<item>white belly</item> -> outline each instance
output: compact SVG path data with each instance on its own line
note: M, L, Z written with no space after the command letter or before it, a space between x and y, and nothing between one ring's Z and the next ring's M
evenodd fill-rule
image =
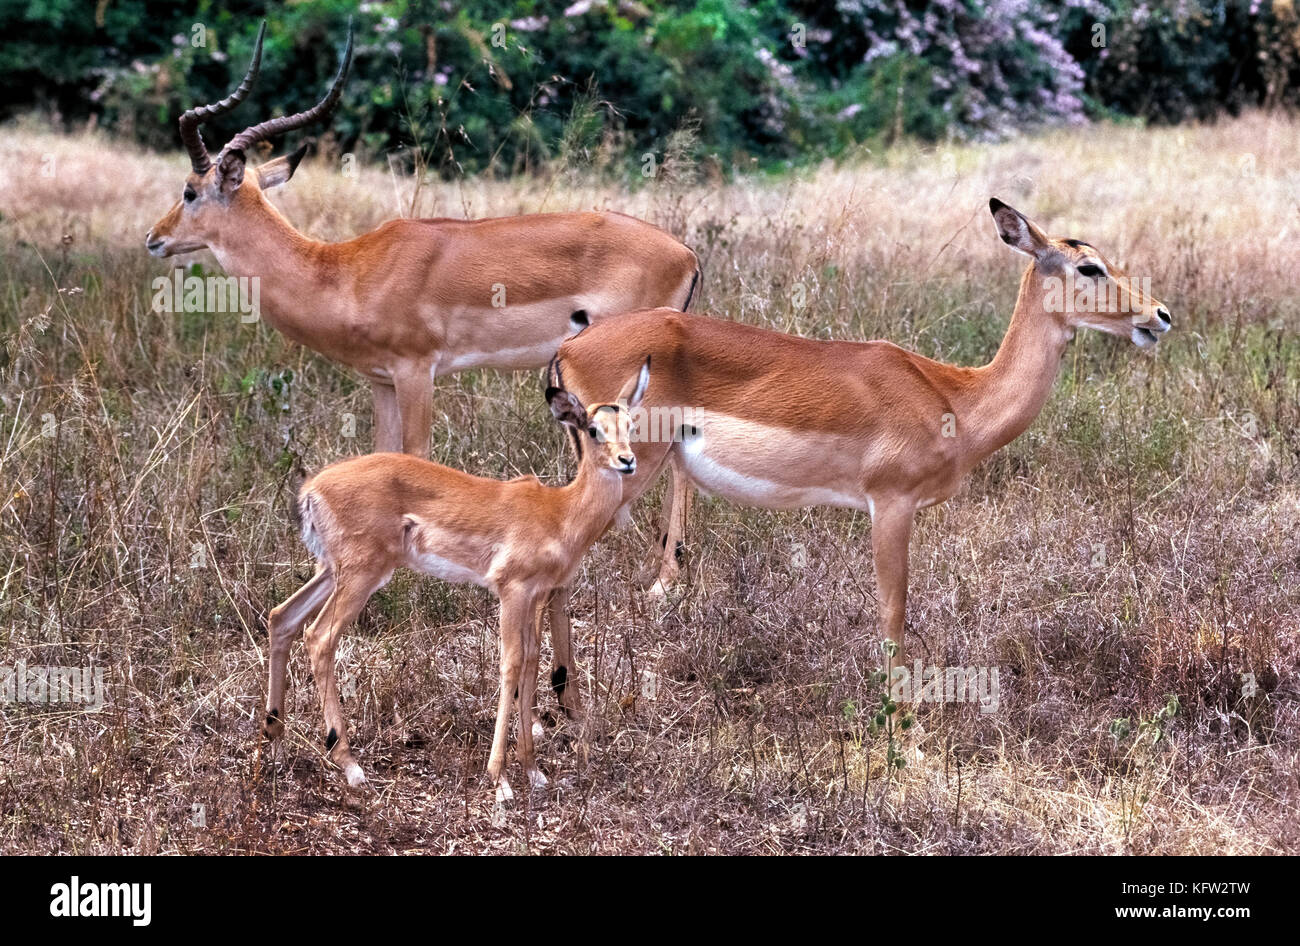
M769 427L732 417L709 413L696 425L697 433L681 444L683 462L692 481L703 491L741 504L770 508L793 508L823 505L868 509L868 498L854 487L853 464L841 471L825 460L828 446L799 432Z
M469 583L484 587L488 586L486 579L476 571L458 563L429 552L411 554L409 564L413 570L453 583Z

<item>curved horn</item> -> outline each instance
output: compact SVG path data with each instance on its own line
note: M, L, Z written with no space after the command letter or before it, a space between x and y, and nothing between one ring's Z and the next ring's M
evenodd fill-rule
M203 142L199 127L205 121L232 109L245 99L256 80L259 72L266 24L264 19L259 30L251 63L243 81L229 96L214 105L202 105L185 111L179 120L181 138L190 156L195 174L204 174L211 166L210 156Z
M250 127L236 135L223 149L223 153L239 150L243 151L256 142L306 126L319 120L328 119L340 101L347 74L349 70L353 51L353 36L352 21L349 17L348 36L339 70L327 95L311 109L293 115L270 119Z

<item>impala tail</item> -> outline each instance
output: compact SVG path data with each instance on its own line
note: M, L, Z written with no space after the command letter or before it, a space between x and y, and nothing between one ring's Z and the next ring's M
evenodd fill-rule
M299 497L298 506L301 523L301 537L308 550L319 563L328 566L332 566L325 536L329 529L330 514L321 497L312 490L309 484L305 485Z

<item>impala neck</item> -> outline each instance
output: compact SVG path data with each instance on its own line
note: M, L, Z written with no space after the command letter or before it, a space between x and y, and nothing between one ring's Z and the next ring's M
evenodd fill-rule
M560 489L565 510L562 520L572 532L567 537L583 552L598 540L613 519L623 500L623 483L625 475L610 468L598 465L587 449L584 453L578 473L570 483Z
M305 237L259 192L254 201L249 201L238 215L231 230L221 241L210 244L210 248L227 275L259 278L261 313L275 328L294 336L292 321L303 313L302 302L319 269L321 243Z
M987 365L972 372L973 381L957 414L959 428L967 416L966 428L973 450L969 465L974 465L1023 433L1038 415L1050 394L1064 351L1074 332L1060 321L1060 314L1045 312L1043 277L1032 262L1023 277L1014 311L1004 339L992 361Z

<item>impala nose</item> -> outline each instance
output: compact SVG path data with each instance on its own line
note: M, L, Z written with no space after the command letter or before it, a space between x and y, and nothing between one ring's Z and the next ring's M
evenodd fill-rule
M1166 307L1162 306L1156 310L1156 315L1165 328L1167 330L1172 327L1171 315Z
M156 255L162 249L164 244L162 240L155 239L151 229L146 235L146 248L150 253Z
M636 460L635 455L619 455L617 458L622 467L620 472L631 473L635 472L636 464Z

